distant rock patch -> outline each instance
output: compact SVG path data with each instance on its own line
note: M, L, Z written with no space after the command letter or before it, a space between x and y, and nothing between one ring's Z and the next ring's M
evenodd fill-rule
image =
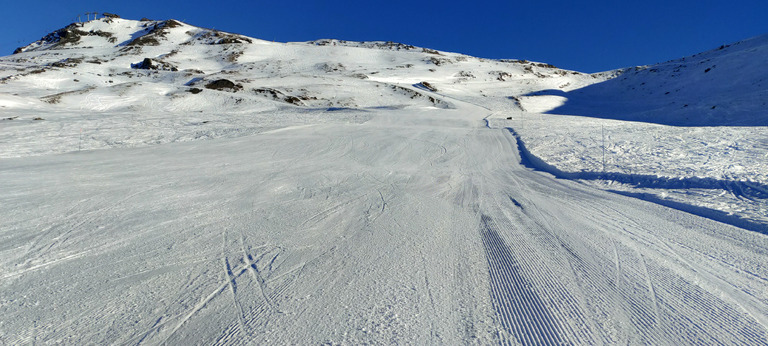
M107 38L112 42L113 37L112 33L97 30L85 31L79 29L82 25L82 23L72 23L66 27L53 32L40 39L35 43L52 45L50 49L56 48L60 46L73 45L80 41L80 38L84 36L97 36ZM15 50L13 54L17 54L27 50L29 46L24 47L20 47Z
M322 63L317 65L318 69L321 70L325 71L326 73L337 72L345 71L347 69L346 68L343 64L339 63Z
M453 61L447 58L437 57L431 57L427 60L436 66L440 66L453 63Z
M309 42L306 43L319 46L340 46L355 47L368 48L397 51L404 50L414 50L418 48L416 46L389 41L366 41L360 42L332 39L323 39Z
M214 81L210 82L205 85L205 88L215 90L232 92L236 92L243 89L242 85L238 84L226 79L219 79Z
M55 67L62 68L71 67L75 67L83 61L83 59L81 58L67 58L50 64L50 66Z
M135 69L154 70L174 71L178 71L178 68L169 63L166 62L153 60L149 58L145 58L142 62L131 64L131 68Z
M147 29L147 33L132 40L125 45L130 46L154 46L159 45L159 39L164 38L169 31L168 29L182 26L183 24L175 20L169 20L157 22L153 25Z
M433 105L439 108L453 108L453 105L442 100L429 95L425 95L415 90L397 85L388 85L395 93L403 95L408 97L411 99L423 99L429 102Z
M513 76L509 73L504 71L491 71L488 73L496 77L496 80L501 81L505 81Z
M418 84L419 85L428 90L433 92L437 92L438 90L435 86L430 83L424 81Z
M258 88L253 90L256 93L265 96L274 100L289 103L298 106L305 106L304 101L315 99L317 98L312 97L307 97L306 95L296 96L290 95L286 95L282 92L278 90L270 88Z
M461 71L456 74L456 77L463 79L475 79L476 77L471 72L465 71Z
M235 44L252 43L252 39L247 37L235 34L228 33L216 30L209 30L198 35L196 38L197 41L203 41L200 43L214 45Z

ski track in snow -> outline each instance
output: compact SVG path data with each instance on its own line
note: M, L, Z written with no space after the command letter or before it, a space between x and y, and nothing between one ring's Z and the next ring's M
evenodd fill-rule
M484 126L485 111L466 105L453 111L422 109L376 112L366 124L320 125L240 138L142 148L82 152L53 157L7 159L0 174L10 193L5 198L47 201L45 208L25 213L15 210L2 226L5 245L3 252L3 342L113 342L143 344L173 344L201 341L217 344L406 342L427 343L475 342L508 344L679 343L760 343L765 337L768 240L765 236L550 176L521 166L516 140L509 131ZM36 166L35 179L29 179L26 167ZM35 318L54 328L33 327Z
M0 58L0 142L0 206L0 344L216 344L491 344L514 345L612 344L764 344L768 338L768 236L764 233L766 181L762 128L666 126L542 113L562 105L568 92L609 78L608 74L587 75L526 61L494 61L382 42L356 43L329 40L286 44L266 42L216 44L223 33L181 24L165 33L158 45L120 50L100 35L83 35L83 47L66 45L66 53L95 61L73 62L35 42L26 53ZM114 30L115 42L128 42L162 23L117 20L85 23L89 30ZM226 76L244 85L244 90L191 92L191 87ZM145 57L178 66L180 71L130 69Z

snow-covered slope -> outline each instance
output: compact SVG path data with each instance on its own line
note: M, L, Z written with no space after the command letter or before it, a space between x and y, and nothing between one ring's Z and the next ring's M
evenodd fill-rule
M568 114L686 126L768 126L768 68L765 63L768 55L768 34L691 56L659 64L625 69L617 78L565 93L559 90L538 92L533 95L547 94L566 98L566 103L547 112L554 114Z
M0 148L0 158L85 149L156 144L198 138L237 136L258 132L261 124L273 121L257 115L284 111L297 112L345 108L365 109L404 106L453 108L449 95L456 94L463 98L488 98L505 105L513 103L507 97L517 93L560 87L568 90L598 81L599 77L554 68L549 65L524 61L494 61L388 42L354 42L323 40L304 43L275 43L193 26L176 21L138 21L115 18L106 18L70 25L18 50L16 54L0 58L0 111L13 119L14 134L5 132L0 139L9 144ZM219 114L223 112L259 118L257 122L241 117L198 118L199 114ZM115 128L125 129L105 136L103 131ZM422 82L437 90L432 92Z
M0 59L0 304L0 344L688 344L759 344L768 338L768 244L766 210L768 140L758 120L749 127L698 127L685 116L712 122L696 93L719 93L724 76L709 80L728 53L741 59L763 51L759 39L748 49L729 47L705 54L716 66L706 72L664 67L585 74L525 60L489 60L391 42L354 42L331 39L282 44L193 26L176 21L137 21L107 18L69 26ZM593 89L612 100L593 100L588 110L629 110L647 123L543 113L568 106ZM689 104L682 113L664 113L668 102L650 88L630 97L622 86L652 84L662 89L697 81L695 91L664 95ZM732 119L745 119L756 106L738 95L759 95L761 84L742 83L742 94L724 93L717 106L742 104ZM766 67L743 61L759 77ZM652 200L668 208L619 194ZM685 124L688 128L646 123Z
M502 125L514 128L531 153L547 163L548 167L564 176L592 181L600 186L694 212L716 219L763 232L768 232L768 181L766 159L768 155L768 82L768 65L763 64L768 56L768 34L729 45L696 55L655 65L612 71L614 78L571 91L543 90L517 97L528 112L516 114Z

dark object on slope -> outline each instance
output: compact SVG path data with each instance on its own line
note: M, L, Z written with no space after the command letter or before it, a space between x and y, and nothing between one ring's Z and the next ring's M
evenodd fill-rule
M241 90L242 86L235 83L226 79L221 79L210 82L204 86L205 88L214 90L218 90L235 92Z
M156 70L175 71L179 71L176 67L166 62L159 61L155 61L149 58L145 58L142 62L139 63L131 64L131 68L135 69Z
M439 90L431 84L425 81L424 81L420 83L423 87L429 90L429 91L436 92Z

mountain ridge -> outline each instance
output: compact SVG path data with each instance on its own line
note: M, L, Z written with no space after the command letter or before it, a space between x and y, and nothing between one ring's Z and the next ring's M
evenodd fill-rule
M532 111L689 126L727 125L761 125L768 122L762 108L768 95L768 70L758 62L768 51L768 35L760 36L687 57L658 64L626 68L591 74L559 69L550 64L510 59L485 59L389 41L350 41L334 39L279 43L192 25L176 20L134 20L106 17L80 23L73 23L17 50L13 55L0 58L3 107L24 104L39 108L109 110L189 112L194 111L212 111L223 107L239 111L302 107L312 109L335 108L401 107L407 106L450 108L456 98L510 110L520 107ZM137 85L150 86L157 91L149 94L135 91ZM121 100L110 106L108 102L92 103L93 98ZM203 99L197 96L203 91L215 94ZM130 99L142 101L130 105ZM12 92L3 91L11 85Z
M521 85L572 86L593 83L599 76L558 69L551 65L520 60L489 60L391 42L355 42L340 40L321 40L291 43L277 43L190 25L176 20L154 21L138 21L114 18L103 18L83 23L73 23L17 50L15 54L0 59L6 67L0 76L0 83L21 84L17 94L61 107L75 105L83 109L83 98L97 93L123 96L133 93L132 88L137 82L154 84L166 90L163 95L134 95L138 98L154 98L153 109L160 103L166 111L189 111L189 104L199 104L198 110L244 106L273 107L296 106L315 108L340 107L364 108L409 105L440 107L451 107L451 102L438 94L413 87L422 82L436 85L469 86L475 97L483 97L478 82L506 82ZM215 98L183 102L205 90L218 91ZM231 87L215 90L218 80L230 81ZM506 90L496 90L494 96L504 97L511 96ZM134 110L143 108L133 104Z

